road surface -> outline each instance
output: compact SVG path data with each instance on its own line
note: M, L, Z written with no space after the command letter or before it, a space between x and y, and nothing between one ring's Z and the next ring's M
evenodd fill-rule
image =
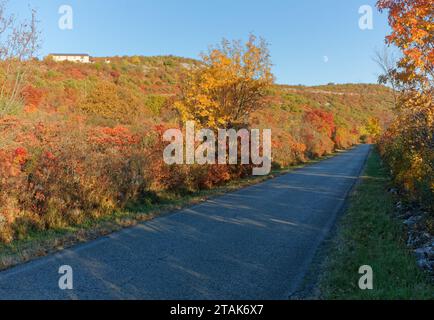
M335 157L251 187L246 188L167 215L86 244L77 246L57 254L34 261L0 273L0 299L229 299L287 299L299 286L318 248L335 222L349 192L359 176L370 149L369 145L363 145ZM73 271L73 290L59 290L59 266L70 265Z

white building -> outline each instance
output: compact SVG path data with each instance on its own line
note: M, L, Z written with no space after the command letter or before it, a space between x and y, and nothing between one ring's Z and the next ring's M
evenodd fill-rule
M88 54L49 54L49 58L50 56L54 61L59 62L67 61L71 62L82 63L89 63L91 62L90 57Z

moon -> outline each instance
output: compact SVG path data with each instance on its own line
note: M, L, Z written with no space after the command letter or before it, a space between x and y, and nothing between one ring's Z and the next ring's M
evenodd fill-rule
M329 57L328 56L324 56L323 59L324 63L328 63L329 61Z

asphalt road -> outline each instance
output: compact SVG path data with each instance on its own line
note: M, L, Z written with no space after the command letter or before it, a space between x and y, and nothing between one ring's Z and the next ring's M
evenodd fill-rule
M332 158L269 181L228 194L100 239L17 267L0 273L0 299L229 299L287 299L301 282L319 246L333 226L351 188L357 180L370 149L369 145L361 145L355 149ZM60 276L58 272L61 265L70 265L73 270L73 290L60 290L58 284Z

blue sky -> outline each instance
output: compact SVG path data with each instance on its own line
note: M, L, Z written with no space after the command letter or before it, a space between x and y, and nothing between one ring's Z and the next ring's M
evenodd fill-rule
M190 0L19 0L10 2L9 8L21 17L27 16L29 6L38 10L44 42L40 55L45 55L50 52L71 52L88 53L95 56L130 55L175 55L196 58L211 45L218 43L224 37L230 39L245 39L251 32L266 39L269 42L277 83L314 85L332 82L339 83L369 83L376 82L379 70L372 60L375 50L384 48L384 37L389 32L386 14L379 14L375 8L375 0ZM58 11L61 5L70 5L74 11L74 30L61 30L58 26L59 16ZM359 30L359 7L363 5L371 5L374 9L374 30Z

